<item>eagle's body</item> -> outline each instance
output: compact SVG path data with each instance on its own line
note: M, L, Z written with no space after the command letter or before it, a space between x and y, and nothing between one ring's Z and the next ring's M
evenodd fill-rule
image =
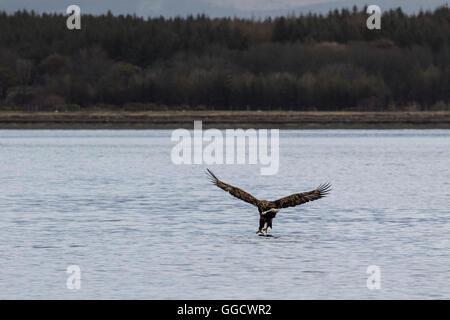
M267 232L268 228L272 228L272 222L279 210L278 209L296 206L304 203L322 198L331 190L331 186L329 183L323 184L314 190L306 192L294 194L274 201L259 200L243 190L220 181L208 168L207 173L211 180L211 182L220 188L228 192L235 197L251 204L257 207L260 215L258 234L263 231Z

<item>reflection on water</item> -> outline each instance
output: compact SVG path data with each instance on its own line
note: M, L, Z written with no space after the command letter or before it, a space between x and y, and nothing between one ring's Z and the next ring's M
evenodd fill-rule
M296 192L309 190L326 181L332 181L333 189L329 197L294 208L283 209L274 221L273 237L262 237L254 234L258 227L258 214L254 207L238 200L210 184L203 172L204 166L175 166L170 163L171 131L0 131L0 299L25 298L57 298L72 299L105 298L146 299L187 298L197 299L268 298L309 299L316 298L450 298L450 241L448 237L450 226L449 200L450 196L450 131L440 130L415 131L411 130L393 131L323 130L319 131L280 131L280 170L276 176L260 176L258 166L243 165L210 167L221 179L242 188L259 198L272 200ZM81 290L75 291L66 289L66 267L79 264L81 271ZM368 265L378 265L381 271L381 290L368 290L366 286Z

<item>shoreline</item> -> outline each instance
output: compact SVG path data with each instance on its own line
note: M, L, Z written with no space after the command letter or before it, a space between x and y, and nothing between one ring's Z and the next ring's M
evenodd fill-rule
M189 111L187 112L146 112L142 113L120 112L36 113L26 113L0 112L0 129L141 129L175 129L179 128L192 129L194 120L202 120L204 129L212 128L225 129L249 128L286 129L450 129L450 112L320 112L242 111L209 111L205 112Z

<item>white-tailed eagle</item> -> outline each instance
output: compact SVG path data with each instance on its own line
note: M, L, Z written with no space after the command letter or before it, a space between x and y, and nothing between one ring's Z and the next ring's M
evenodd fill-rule
M259 200L241 189L230 185L221 181L207 168L207 174L214 185L228 192L235 197L253 205L257 207L260 215L259 226L257 233L264 231L267 233L269 227L272 228L272 221L275 217L279 209L300 205L307 202L316 200L324 197L331 191L331 187L330 183L323 184L314 190L290 195L286 197L273 201Z

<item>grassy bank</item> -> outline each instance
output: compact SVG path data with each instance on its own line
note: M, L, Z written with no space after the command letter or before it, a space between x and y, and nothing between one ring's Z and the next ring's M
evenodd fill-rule
M278 111L270 112L258 112L202 111L172 112L144 112L140 113L91 111L93 112L61 113L28 113L0 112L0 129L166 129L183 128L192 129L194 120L203 120L203 128L268 128L291 129L400 129L406 128L431 129L450 129L450 112L282 112Z

